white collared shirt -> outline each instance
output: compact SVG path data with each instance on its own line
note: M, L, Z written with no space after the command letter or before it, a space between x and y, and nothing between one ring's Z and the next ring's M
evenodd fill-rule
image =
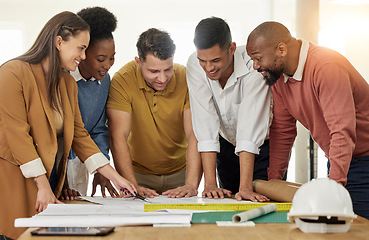
M76 81L77 82L81 80L88 81L93 81L97 80L99 85L100 83L101 85L101 80L98 80L93 77L93 76L88 80L87 80L81 75L78 66L75 71L71 71L70 73L72 76Z
M245 46L241 46L236 49L234 56L234 71L228 80L223 90L218 81L209 79L199 63L196 52L190 56L187 65L187 82L189 90L192 119L194 131L198 141L198 151L203 152L215 151L219 152L220 148L218 135L219 133L228 141L234 145L236 154L242 151L258 154L259 148L268 137L269 128L271 121L271 93L270 88L266 85L262 75L253 69L253 62L247 55Z
M302 79L304 69L307 57L307 55L309 47L309 42L304 40L300 40L302 41L301 49L300 50L298 66L292 78L298 81L301 81ZM284 78L284 82L286 83L290 77L284 73L283 74Z

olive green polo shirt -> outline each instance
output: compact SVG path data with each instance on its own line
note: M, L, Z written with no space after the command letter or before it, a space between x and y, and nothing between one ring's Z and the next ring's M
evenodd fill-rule
M172 174L185 169L186 165L186 154L188 142L185 134L184 127L183 116L184 110L189 109L189 95L186 80L186 70L184 66L178 64L174 64L174 73L167 86L163 91L156 91L148 86L144 80L140 69L136 66L135 61L131 61L121 68L112 78L107 105L107 108L110 108L131 113L131 131L128 139L128 143L133 163L134 171L145 174L162 175Z

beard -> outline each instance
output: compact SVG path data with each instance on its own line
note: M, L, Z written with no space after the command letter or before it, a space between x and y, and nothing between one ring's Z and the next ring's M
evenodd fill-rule
M268 73L269 73L269 77L265 76L264 77L265 80L267 85L270 86L274 85L277 81L282 75L284 71L284 65L282 61L281 61L279 57L276 57L274 60L273 66L273 70L269 69L260 69L258 70L259 72L264 71ZM278 63L279 61L279 65Z
M274 71L267 69L268 70L264 70L264 71L269 73L269 78L268 76L264 76L264 80L265 80L267 85L270 86L274 85L281 76L284 73L281 71Z

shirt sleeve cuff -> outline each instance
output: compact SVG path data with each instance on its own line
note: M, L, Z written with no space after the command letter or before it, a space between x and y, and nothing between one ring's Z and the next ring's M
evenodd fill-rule
M93 155L86 159L84 163L89 173L92 174L96 173L96 170L101 167L107 164L110 164L109 160L100 152Z
M251 142L247 141L238 141L235 150L235 154L237 155L240 153L238 152L244 151L255 154L259 154L259 150L258 146Z
M20 166L21 171L24 177L27 178L32 178L37 177L41 175L46 174L46 170L40 158L38 158L36 159L31 161Z
M199 141L198 144L198 151L201 152L219 152L220 150L220 148L219 141Z

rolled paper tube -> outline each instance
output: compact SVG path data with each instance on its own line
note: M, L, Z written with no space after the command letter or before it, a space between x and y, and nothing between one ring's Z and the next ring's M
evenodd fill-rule
M277 181L269 180L271 181L259 180L254 180L253 183L253 187L254 191L265 196L274 201L283 202L292 202L293 197L295 193L299 187L294 184L288 184L288 182L282 181Z
M282 180L278 179L272 179L268 181L271 182L275 182L282 183L287 185L291 185L299 187L303 184L299 183L296 183Z
M233 216L232 221L235 223L240 223L245 222L250 220L267 214L272 212L276 211L277 207L277 205L275 204L268 204L251 210L240 213Z

